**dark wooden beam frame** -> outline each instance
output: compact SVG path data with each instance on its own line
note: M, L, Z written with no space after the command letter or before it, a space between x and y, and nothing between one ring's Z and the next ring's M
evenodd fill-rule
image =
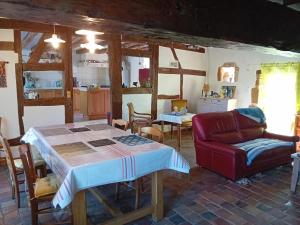
M45 50L46 42L44 40L50 36L50 35L43 34L40 39L35 48L32 52L30 56L30 58L27 63L31 64L34 63L38 63L41 57L41 56Z
M166 95L160 94L162 95L158 95L157 98L157 99L161 100L168 99L180 99L180 95Z
M0 50L7 51L14 51L14 42L6 41L0 41Z
M33 64L27 63L23 63L22 66L24 71L64 71L65 69L66 63L31 63Z
M145 50L133 49L126 48L122 48L122 55L130 56L139 57L145 57L150 58L151 56L151 51L149 50L150 51Z
M89 53L89 50L84 48L76 50L76 54L82 54ZM107 48L103 48L105 49L97 50L99 49L95 50L95 54L105 54L109 51L108 50Z
M158 69L158 73L161 74L173 74L178 75L182 74L187 75L202 76L206 76L206 71L198 70L187 69L171 68L167 68L161 67Z

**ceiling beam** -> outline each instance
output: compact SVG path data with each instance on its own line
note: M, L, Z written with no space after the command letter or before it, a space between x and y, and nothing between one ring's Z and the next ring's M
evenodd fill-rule
M300 0L283 0L283 4L286 5L290 5L300 3Z
M205 1L193 0L188 1L184 0L151 0L128 1L118 0L106 0L98 1L88 0L68 1L60 0L38 1L25 0L21 1L8 0L0 2L0 17L50 24L38 27L52 33L52 24L56 23L71 27L75 30L81 28L102 31L107 33L137 35L154 38L169 39L179 42L218 47L240 46L240 43L276 48L280 50L300 52L299 32L300 22L300 13L296 11L273 2L258 0L245 1L231 0L222 1L216 0ZM25 30L29 30L36 26L27 26ZM59 25L56 30L61 31ZM8 26L2 23L1 25Z

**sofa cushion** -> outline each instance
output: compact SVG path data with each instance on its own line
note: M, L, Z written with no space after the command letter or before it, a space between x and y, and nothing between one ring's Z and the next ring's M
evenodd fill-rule
M209 113L199 114L193 117L193 125L194 133L198 139L205 141L213 141L230 144L242 142L243 139L237 129L237 124L232 111L227 112L221 112Z
M288 142L280 140L274 139L260 138L240 143L233 145L238 148L247 152L247 165L250 166L255 158L267 151L271 152L274 149L285 147L291 148L293 146L293 142Z

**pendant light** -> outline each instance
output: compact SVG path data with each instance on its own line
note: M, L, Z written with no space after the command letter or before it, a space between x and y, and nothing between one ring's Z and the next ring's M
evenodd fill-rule
M95 53L95 50L99 50L104 49L104 47L100 45L95 43L95 35L102 34L103 34L102 32L98 32L87 30L79 30L74 33L81 35L86 35L88 42L80 45L81 48L85 48L89 50L90 53Z
M44 42L51 43L54 48L56 49L58 48L60 43L65 43L65 41L57 36L57 34L55 34L55 25L53 26L54 28L54 33L53 33L51 38L45 39Z

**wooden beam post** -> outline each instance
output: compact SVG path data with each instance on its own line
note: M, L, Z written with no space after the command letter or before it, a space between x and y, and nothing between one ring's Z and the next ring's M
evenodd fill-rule
M64 71L65 81L64 86L65 84L65 89L64 89L66 93L64 93L65 97L65 123L69 123L73 122L73 83L72 62L72 31L68 29L66 33L66 41L64 45L64 60L63 58L64 66Z
M150 46L151 52L151 64L150 68L153 70L151 70L152 86L152 92L151 109L151 114L153 118L157 118L157 107L158 89L158 71L159 53L159 46L156 44Z
M181 71L182 67L177 55L175 49L172 47L171 49L173 56L176 61L178 61L178 66ZM183 97L183 73L181 73L180 76L180 99L184 98Z
M28 63L38 63L45 49L46 43L43 41L50 36L49 35L43 34L40 39L35 48L32 52L30 56L30 60L29 58Z
M122 116L122 82L121 69L122 61L121 56L122 58L121 43L121 38L118 34L118 36L111 37L113 38L108 42L108 49L109 67L109 71L111 87L110 86L111 96L111 106L112 118L121 118Z
M22 51L21 38L21 34L20 30L14 30L14 49L15 51L18 55L18 61L19 63L15 65L16 81L17 94L18 108L18 117L19 125L20 135L23 135L25 133L23 121L24 111L24 104L23 100L24 98L23 79L22 60Z

